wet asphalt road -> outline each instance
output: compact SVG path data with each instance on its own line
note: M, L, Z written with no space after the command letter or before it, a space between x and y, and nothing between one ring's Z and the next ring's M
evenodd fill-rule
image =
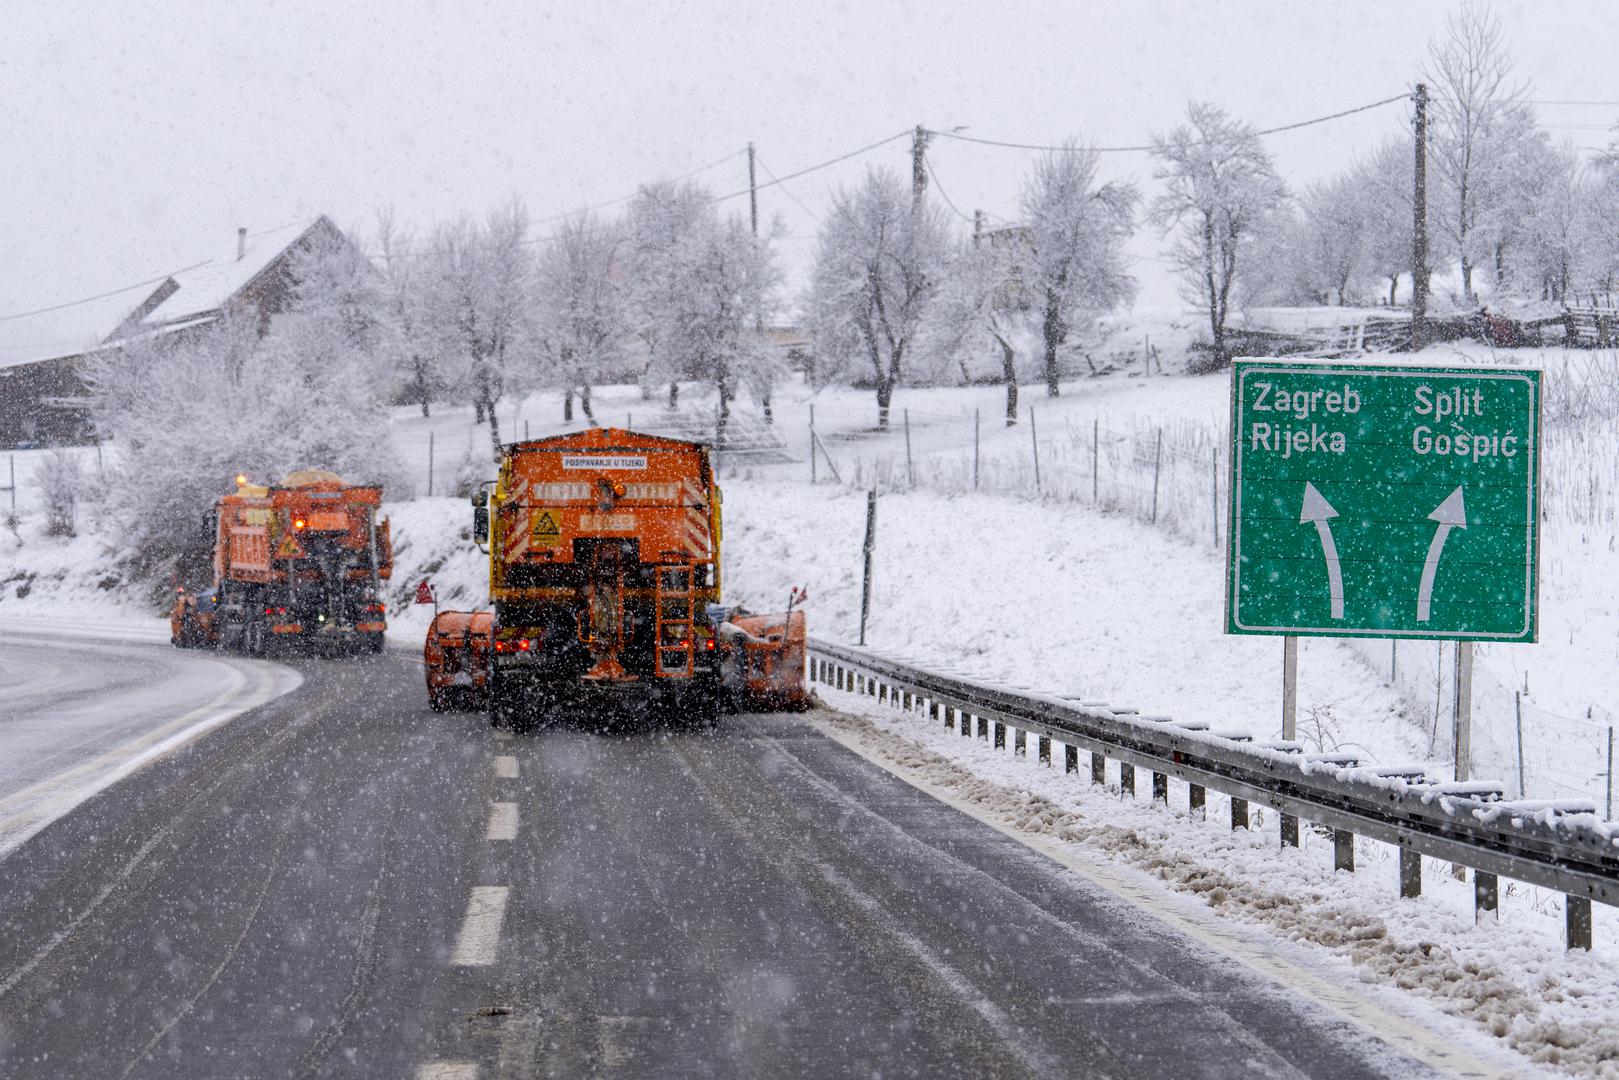
M479 714L431 714L415 663L388 655L354 661L297 661L305 684L121 782L39 833L0 864L0 1077L1056 1076L1425 1076L1425 1070L1359 1030L1199 946L1014 841L918 792L786 715L729 717L717 732L603 734L574 728L501 739Z

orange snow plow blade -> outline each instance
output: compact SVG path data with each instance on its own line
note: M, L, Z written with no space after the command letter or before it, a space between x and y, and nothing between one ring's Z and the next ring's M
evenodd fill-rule
M466 708L483 708L488 692L490 643L492 636L492 612L440 611L428 629L423 655L427 693L432 711L444 711L458 704Z
M726 654L724 658L725 682L732 691L740 707L754 711L800 709L808 706L808 691L806 677L806 621L802 610L788 614L736 615L720 628Z

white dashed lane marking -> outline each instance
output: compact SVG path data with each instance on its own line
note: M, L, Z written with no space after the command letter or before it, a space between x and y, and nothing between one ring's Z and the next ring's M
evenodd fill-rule
M519 776L518 762L515 756L509 755L495 756L494 763L495 774L497 778L514 779Z
M455 966L486 966L494 963L499 943L509 891L506 886L478 886L473 889L451 962Z
M516 803L506 802L497 802L492 804L488 825L487 840L510 841L515 839L518 826L518 809Z
M494 732L495 741L506 742L512 741L513 735L510 731L504 730L498 730Z
M423 1063L417 1070L415 1080L476 1080L479 1068L475 1062L461 1062L435 1061Z

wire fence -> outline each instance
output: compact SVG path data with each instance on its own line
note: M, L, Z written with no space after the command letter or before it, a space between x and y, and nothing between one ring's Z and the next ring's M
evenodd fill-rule
M1000 418L894 410L887 430L876 424L871 410L817 411L814 432L804 441L814 447L814 479L859 489L922 490L956 496L974 491L1085 506L1138 521L1217 551L1225 545L1229 494L1229 437L1223 424L1186 420L1115 427L1102 420L1041 422L1038 408L1024 411L1013 429ZM1478 664L1474 673L1472 758L1476 774L1502 779L1521 798L1590 799L1611 820L1616 789L1613 763L1614 715L1594 702L1580 718L1541 707L1526 688L1507 686ZM1612 412L1573 404L1586 391L1571 379L1547 393L1548 433L1542 444L1542 516L1544 521L1573 526L1613 525L1615 495L1619 493L1619 450L1600 426L1619 414L1619 392ZM1379 670L1429 732L1430 753L1442 760L1452 755L1453 643L1348 639L1375 672Z

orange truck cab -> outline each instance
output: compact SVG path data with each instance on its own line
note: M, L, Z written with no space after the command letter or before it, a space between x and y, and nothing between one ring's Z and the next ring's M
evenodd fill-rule
M424 663L427 694L432 711L441 712L457 705L482 710L487 704L489 672L489 650L492 637L493 612L440 611L435 617L428 631L424 648Z

